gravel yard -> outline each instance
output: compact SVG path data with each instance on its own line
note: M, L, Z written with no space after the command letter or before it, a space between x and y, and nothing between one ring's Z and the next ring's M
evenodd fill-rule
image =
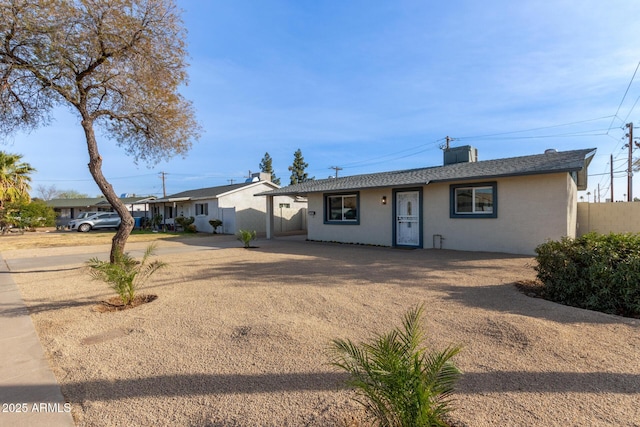
M430 345L440 348L452 343L465 346L455 362L465 372L459 384L452 421L457 426L640 426L640 321L563 306L521 294L512 283L534 278L533 258L506 255L435 250L411 250L305 242L300 237L255 241L256 249L245 250L232 236L214 236L177 241L159 241L159 256L170 267L157 273L140 292L158 295L157 300L126 311L105 313L95 309L98 303L114 295L104 283L92 281L78 258L93 250L108 253L108 246L0 250L31 312L37 330L78 426L364 426L360 407L351 400L352 394L339 386L345 376L329 367L326 351L330 339L340 337L361 341L398 324L407 308L423 302ZM145 247L146 243L131 243L126 247L132 253ZM52 256L58 257L56 267L39 265Z

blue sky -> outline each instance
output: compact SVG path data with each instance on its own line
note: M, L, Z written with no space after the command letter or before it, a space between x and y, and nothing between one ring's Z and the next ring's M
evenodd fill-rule
M455 138L453 145L472 145L478 149L480 160L542 153L547 148L566 150L593 147L599 149L590 169L589 189L592 201L600 183L602 200L609 195L609 155L614 155L616 200L626 194L624 123L635 121L640 129L640 72L632 79L640 59L637 19L640 15L640 2L624 0L598 1L436 1L249 1L178 1L188 31L190 84L182 92L193 101L204 132L185 159L178 157L153 165L137 164L102 134L98 142L104 159L103 171L118 193L163 195L160 172L166 172L166 193L243 181L250 170L255 173L265 152L270 152L276 174L287 185L294 151L301 148L310 177L325 178L334 173L331 166L341 166L340 176L443 164L441 146L446 135ZM39 171L33 177L33 187L54 185L60 190L74 190L94 196L100 193L87 170L88 154L78 118L60 107L52 124L29 134L17 134L3 150L19 154ZM635 179L635 195L640 197L640 179Z

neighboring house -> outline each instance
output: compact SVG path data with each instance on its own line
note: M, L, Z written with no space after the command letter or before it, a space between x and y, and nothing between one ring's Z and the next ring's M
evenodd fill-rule
M278 189L279 186L271 182L269 174L255 173L247 182L235 184L190 190L170 195L153 201L151 207L153 215L160 214L163 218L163 223L171 228L175 226L175 217L194 217L196 229L203 232L214 232L209 220L217 219L222 221L222 226L217 229L217 233L234 234L241 229L265 233L266 222L265 197L255 197L256 193ZM276 226L272 231L277 232L286 232L306 229L306 200L293 196L286 195L275 198L276 210L274 214Z
M47 205L51 206L57 214L57 225L65 225L72 219L77 218L80 213L87 212L109 212L114 210L104 197L97 198L82 198L60 199L53 199L46 201ZM142 217L149 216L149 202L156 198L152 196L139 197L131 196L119 198L127 207L133 217Z
M286 195L308 197L308 240L416 248L439 248L461 250L533 254L535 247L547 240L576 235L577 219L577 191L587 189L587 169L596 149L588 149L560 152L549 150L542 154L477 162L477 151L468 145L444 150L444 166L343 177L311 181L261 193L267 197L267 208L273 204L272 198ZM267 218L267 229L274 219Z

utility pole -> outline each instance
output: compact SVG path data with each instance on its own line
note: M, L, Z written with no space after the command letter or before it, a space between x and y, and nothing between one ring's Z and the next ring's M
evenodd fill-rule
M450 147L450 142L454 140L455 139L448 136L446 136L446 143L445 148L447 151Z
M163 193L163 197L167 198L166 197L166 190L165 181L165 177L167 173L163 172L161 172L160 175L161 175L162 183Z
M227 180L231 186L232 184L233 186L233 184L235 180L233 179L229 179Z
M334 166L328 168L330 169L334 169L335 171L335 178L338 178L338 171L343 169L342 167Z
M632 163L633 141L633 122L626 124L626 127L630 129L627 135L629 137L628 148L628 165L627 178L628 184L627 201L630 202L633 200L632 189Z
M611 200L612 204L615 200L614 199L614 184L613 165L613 156L611 153L610 158L610 180L611 184L610 188L611 192Z

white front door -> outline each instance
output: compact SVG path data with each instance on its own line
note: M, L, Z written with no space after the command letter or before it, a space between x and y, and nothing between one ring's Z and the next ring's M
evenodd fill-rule
M419 195L419 191L396 192L396 245L411 246L420 246L420 228L419 224L420 216Z

